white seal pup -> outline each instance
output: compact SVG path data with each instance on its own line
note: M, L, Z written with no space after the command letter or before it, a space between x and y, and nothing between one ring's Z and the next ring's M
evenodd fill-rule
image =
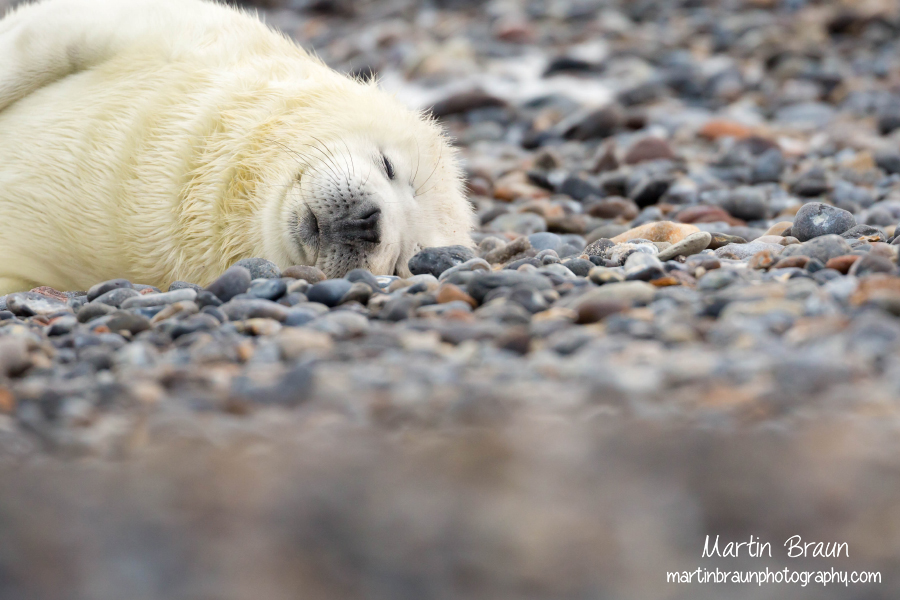
M0 294L46 285L64 290L85 289L96 282L120 277L165 288L177 279L206 284L240 258L261 256L284 268L294 264L316 265L333 278L359 266L378 274L408 274L407 260L423 246L471 245L472 209L464 196L454 152L435 122L407 108L377 87L339 74L248 13L203 0L46 0L14 9L0 21L0 255Z

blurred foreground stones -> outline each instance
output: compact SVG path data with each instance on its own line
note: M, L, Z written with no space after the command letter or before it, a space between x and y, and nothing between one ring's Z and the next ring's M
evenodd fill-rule
M584 2L273 1L257 4L267 19L345 73L374 76L414 107L432 109L457 142L478 219L474 248L427 248L409 264L415 275L405 280L358 271L330 281L315 267L278 268L257 258L241 261L207 289L182 281L164 291L123 280L104 281L81 293L41 288L0 299L0 598L132 598L511 598L886 599L897 597L900 352L900 47L900 8L894 1ZM666 571L725 570L881 570L881 585L667 585ZM740 543L753 536L772 544L774 558L700 559L706 535ZM782 545L793 534L811 542L847 542L850 559L786 559Z

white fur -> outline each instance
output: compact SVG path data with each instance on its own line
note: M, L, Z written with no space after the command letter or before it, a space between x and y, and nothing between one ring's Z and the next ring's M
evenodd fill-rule
M205 284L241 257L263 256L283 267L316 261L331 269L292 236L290 220L334 178L375 195L383 210L382 243L365 262L374 271L407 273L405 263L418 246L470 244L471 210L463 196L453 152L434 123L408 110L376 87L339 75L251 15L202 0L47 0L17 8L0 23L0 294L46 284L61 289L81 289L116 276L165 288L177 278ZM381 151L396 165L397 178L391 182L377 166Z

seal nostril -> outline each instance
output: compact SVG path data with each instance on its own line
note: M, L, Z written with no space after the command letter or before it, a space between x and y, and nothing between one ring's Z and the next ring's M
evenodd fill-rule
M376 223L380 219L381 211L380 207L371 207L362 213L359 218L363 221L370 221Z
M344 232L349 238L370 243L380 243L380 232L379 227L381 215L381 209L377 207L370 207L361 212L358 219L352 219L345 221L342 228Z

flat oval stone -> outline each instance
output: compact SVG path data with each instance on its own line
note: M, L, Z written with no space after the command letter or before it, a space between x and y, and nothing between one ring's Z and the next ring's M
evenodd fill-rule
M122 303L121 307L126 309L130 308L161 306L171 304L178 302L193 301L197 296L197 292L191 288L185 288L165 293L141 295L127 299Z
M125 288L133 288L133 284L128 279L113 279L94 285L88 290L87 297L88 302L91 302L111 290Z
M254 318L271 318L283 323L288 317L289 313L287 308L273 301L260 299L234 299L218 308L232 321L243 320Z
M128 299L139 296L139 292L131 288L115 288L99 296L92 301L93 302L105 304L118 308Z
M33 292L24 292L9 294L6 299L7 303L7 309L15 315L22 317L28 317L38 315L47 315L70 310L67 304L63 301Z
M712 240L712 236L709 232L699 231L688 236L679 242L661 251L657 258L661 261L666 261L681 256L690 256L698 253L707 248Z

